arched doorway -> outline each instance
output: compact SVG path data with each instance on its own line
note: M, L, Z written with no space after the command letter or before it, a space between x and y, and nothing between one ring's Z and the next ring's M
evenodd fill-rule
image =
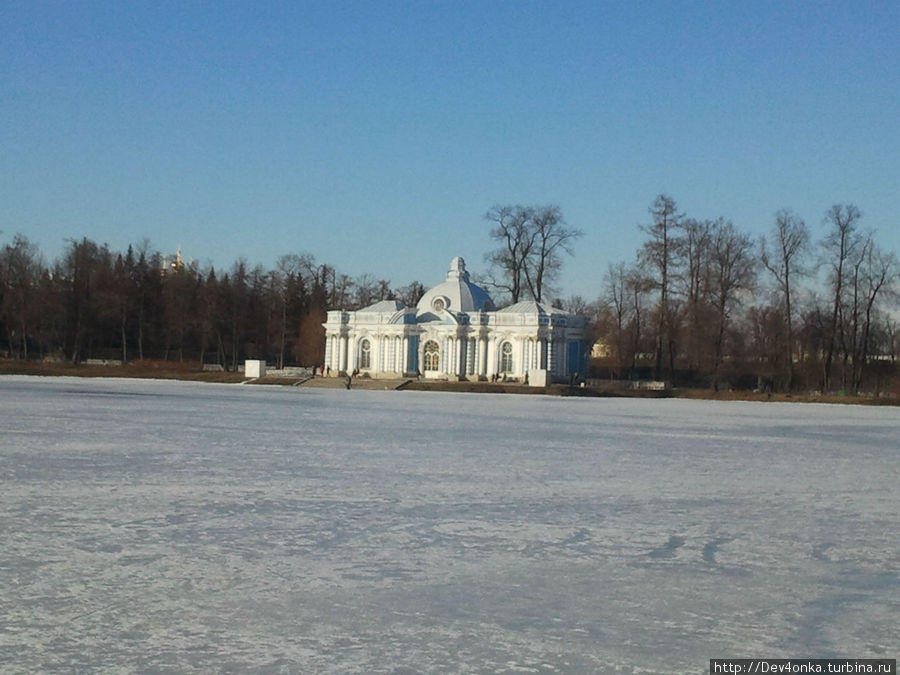
M423 347L423 372L438 372L440 369L440 346L435 340L427 340Z
M372 361L371 358L371 342L367 338L360 341L359 366L359 370L370 370Z
M506 375L512 374L513 370L513 346L511 342L507 341L502 343L500 351L500 373Z

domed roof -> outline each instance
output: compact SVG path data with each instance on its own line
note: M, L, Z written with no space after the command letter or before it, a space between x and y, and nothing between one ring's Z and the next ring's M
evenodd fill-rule
M455 313L494 309L494 304L485 290L471 282L463 258L457 257L452 260L445 281L432 288L423 295L417 305L417 312L421 313L448 310Z

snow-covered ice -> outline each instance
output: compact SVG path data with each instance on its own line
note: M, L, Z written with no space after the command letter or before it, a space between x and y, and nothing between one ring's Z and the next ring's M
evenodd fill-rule
M526 673L635 672L706 672L710 657L897 657L900 605L900 409L876 407L329 390L104 379L2 377L0 381L0 672Z

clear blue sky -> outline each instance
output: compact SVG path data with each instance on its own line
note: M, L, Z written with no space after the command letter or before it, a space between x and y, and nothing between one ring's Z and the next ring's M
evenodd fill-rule
M69 239L85 236L120 250L145 237L162 252L183 247L185 255L226 268L240 256L268 267L283 253L307 251L353 276L368 272L402 286L415 278L429 286L441 280L451 257L462 254L473 272L485 268L481 256L491 247L483 215L493 204L559 204L568 222L586 232L562 279L562 295L598 296L607 262L633 259L651 200L664 191L689 215L700 218L724 216L755 236L770 230L776 209L790 205L820 234L822 215L832 203L856 203L883 247L900 251L900 2L889 1L603 2L241 2L50 2L6 0L0 9L0 242L22 231L53 259Z

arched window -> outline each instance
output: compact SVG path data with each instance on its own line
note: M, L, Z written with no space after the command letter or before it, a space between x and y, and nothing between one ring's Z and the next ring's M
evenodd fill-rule
M500 368L500 373L512 373L513 369L513 347L511 343L507 341L501 345Z
M430 340L425 343L423 350L424 371L435 371L439 370L440 356L440 348L437 342Z
M367 339L363 339L360 344L360 357L359 368L362 370L367 370L371 368L371 342Z

